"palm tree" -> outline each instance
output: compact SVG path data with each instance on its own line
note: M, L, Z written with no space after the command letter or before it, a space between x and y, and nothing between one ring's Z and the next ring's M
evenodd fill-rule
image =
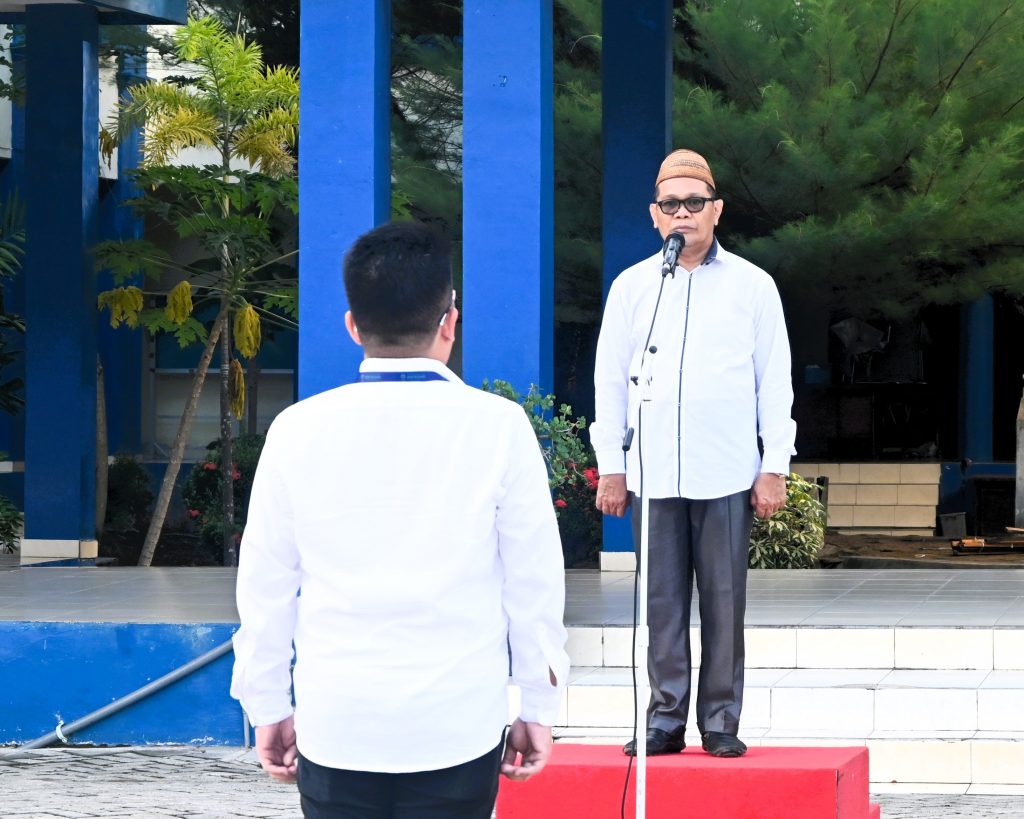
M100 305L110 308L112 322L143 323L151 330L172 330L181 341L205 340L138 564L151 565L188 440L198 400L216 346L220 346L222 470L225 526L225 564L232 565L238 557L231 527L233 520L231 430L232 382L239 383L240 366L231 354L232 325L237 329L235 346L244 357L251 358L258 348L261 320L281 321L269 308L287 306L288 296L253 282L283 257L270 258L269 213L276 204L295 209L293 150L297 139L299 82L296 68L264 68L260 46L228 32L216 18L192 19L174 34L174 48L189 76L171 81L152 81L132 86L119 103L116 120L101 133L101 147L108 155L123 136L143 126L143 162L136 175L139 185L150 190L134 202L138 209L161 217L183 236L195 237L213 253L211 266L177 265L151 243L143 240L102 244L97 250L98 263L111 267L122 283L139 272L157 275L175 269L182 281L166 295L164 311L143 311L143 294L134 284L101 294ZM220 161L203 167L173 167L169 164L182 149L198 146L213 148ZM193 316L192 284L208 299L215 299L218 311L208 332ZM253 293L264 295L262 309ZM233 408L240 413L237 389Z

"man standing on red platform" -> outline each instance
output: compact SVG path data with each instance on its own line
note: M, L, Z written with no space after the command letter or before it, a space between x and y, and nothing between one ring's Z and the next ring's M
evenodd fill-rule
M676 265L662 272L662 253L644 260L618 275L609 292L598 344L595 369L596 419L590 430L600 472L596 505L606 514L621 516L632 506L634 539L639 549L641 491L650 497L648 615L650 630L648 669L652 691L646 736L648 755L682 751L691 692L690 613L694 577L699 595L702 658L695 714L704 749L714 756L733 757L744 754L747 746L737 737L743 695L745 595L751 516L769 517L785 505L787 476L795 438L790 350L780 298L770 275L720 246L713 233L724 208L707 161L691 150L676 150L661 165L650 210L653 226L664 239L677 232L685 240ZM632 428L636 437L623 457L624 436ZM632 741L623 750L634 754Z
M241 551L237 591L241 628L236 635L232 691L256 727L256 746L263 767L275 778L298 782L303 814L312 819L490 819L500 772L512 779L526 779L543 769L551 748L551 732L567 676L563 557L543 459L529 421L519 405L467 386L446 366L454 342L457 317L448 246L435 232L415 223L392 223L358 239L345 259L346 328L366 352L357 383L316 395L281 412L268 434L255 479ZM512 679L521 689L521 714L504 738L510 660Z

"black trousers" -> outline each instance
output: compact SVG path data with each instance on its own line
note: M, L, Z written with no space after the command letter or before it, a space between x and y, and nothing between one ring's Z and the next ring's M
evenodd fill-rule
M695 579L699 595L702 660L698 680L696 712L698 730L737 734L742 704L744 676L744 626L749 540L753 519L749 490L721 498L702 500L672 498L651 500L649 531L649 583L648 612L650 640L648 670L652 692L648 712L648 726L670 731L686 724L691 691L690 616L693 584ZM631 494L634 539L639 559L642 500Z
M493 750L474 760L449 768L424 772L390 773L344 770L321 766L301 756L298 761L298 786L303 814L306 819L490 819L494 808L498 787L498 773L505 742L503 738Z

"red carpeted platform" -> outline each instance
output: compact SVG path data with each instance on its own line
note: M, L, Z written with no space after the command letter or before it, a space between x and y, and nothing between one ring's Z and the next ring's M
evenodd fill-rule
M742 759L716 759L695 748L677 755L649 758L646 815L652 819L676 819L683 817L715 819L878 819L878 806L869 804L867 748L752 747ZM618 819L628 760L617 746L556 744L545 772L522 784L502 780L497 803L497 819ZM635 816L635 764L627 797L626 817Z

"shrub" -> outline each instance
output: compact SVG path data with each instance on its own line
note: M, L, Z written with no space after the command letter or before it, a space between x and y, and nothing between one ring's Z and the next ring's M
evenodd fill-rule
M118 454L108 468L108 484L106 514L103 529L104 533L122 534L143 531L147 528L150 508L154 498L150 488L150 478L145 469L132 457Z
M525 396L518 392L509 382L484 380L483 389L506 398L522 406L536 434L547 468L567 567L591 559L600 546L601 516L594 504L597 476L588 448L578 436L587 426L583 416L573 417L571 406L562 403L555 412L555 398L552 394L542 395L537 386L531 384Z
M106 512L99 540L99 556L114 558L118 565L133 565L137 563L144 534L148 526L154 496L150 488L150 476L143 466L129 455L118 454L109 465Z
M234 502L234 520L229 523L224 521L222 506L221 450L219 441L209 444L207 458L194 464L183 486L182 494L189 516L198 528L201 549L213 562L221 562L224 536L226 531L240 541L247 515L249 500L256 468L265 439L265 435L247 434L235 439L233 447L234 461L233 480Z
M22 531L24 517L22 513L9 498L0 494L0 552L12 553L17 550Z
M767 520L755 518L750 540L749 563L750 568L812 568L817 565L818 555L823 545L825 526L825 510L819 499L818 485L807 481L793 472L787 480L787 502L784 508Z

